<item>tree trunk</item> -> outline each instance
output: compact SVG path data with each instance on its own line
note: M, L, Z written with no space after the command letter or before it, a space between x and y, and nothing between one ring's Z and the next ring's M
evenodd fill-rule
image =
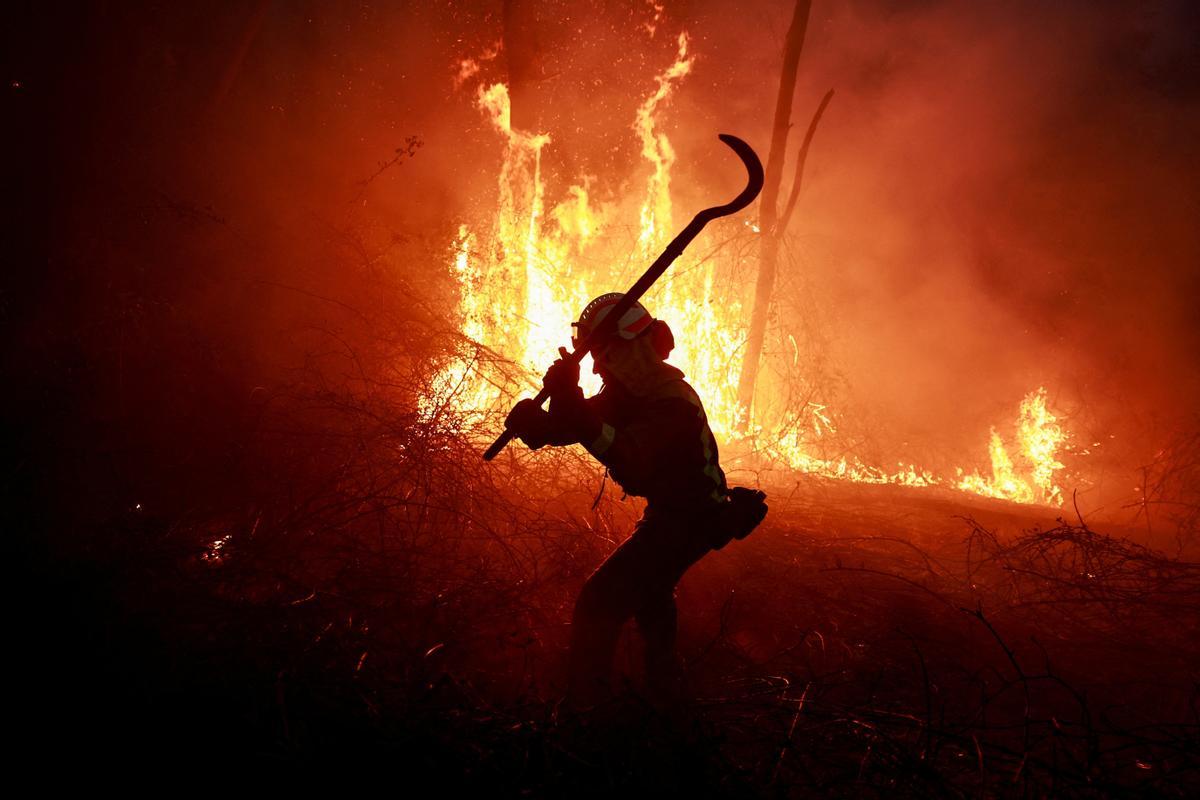
M511 114L511 124L514 130L525 132L537 132L540 128L537 108L533 97L535 86L543 78L542 52L537 31L536 5L528 0L504 0L502 10L503 34L503 47L507 67Z
M739 404L743 412L742 423L743 431L749 422L769 309L777 272L779 236L776 227L778 211L777 204L786 149L797 71L811 5L810 0L797 0L785 43L784 58L760 205L760 263L750 327L739 384Z

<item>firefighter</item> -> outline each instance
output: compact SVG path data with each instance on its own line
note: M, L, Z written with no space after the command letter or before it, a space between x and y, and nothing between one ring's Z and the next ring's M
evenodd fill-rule
M644 641L647 688L652 696L667 705L681 699L682 673L675 649L677 625L675 587L687 569L710 551L749 533L767 512L762 493L744 489L730 491L718 459L718 450L700 399L679 370L665 362L675 343L667 323L655 319L637 302L619 319L616 333L593 350L594 371L602 377L604 387L593 397L585 398L579 384L579 366L560 348L561 357L545 374L544 385L551 399L548 412L529 399L516 404L506 423L529 448L580 443L607 468L613 479L627 494L647 498L646 508L632 535L593 572L584 585L574 608L569 655L568 702L577 707L592 706L611 694L611 672L620 629L632 617ZM577 346L622 298L621 293L602 294L586 306L576 324L573 343Z

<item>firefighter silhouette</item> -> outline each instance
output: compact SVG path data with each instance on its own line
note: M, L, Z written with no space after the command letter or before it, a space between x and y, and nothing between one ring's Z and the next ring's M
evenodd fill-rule
M701 400L678 369L664 362L675 343L667 323L655 319L637 302L618 321L616 333L593 350L594 370L603 380L602 390L587 399L579 386L579 364L562 356L545 374L544 385L551 399L548 412L529 399L516 404L506 423L529 448L580 443L609 470L611 477L628 494L647 498L647 506L633 533L587 579L576 602L572 620L567 701L578 708L594 705L612 694L611 675L617 642L623 625L632 617L644 641L647 690L659 702L670 704L683 699L683 675L676 651L677 613L674 589L686 570L710 551L748 534L767 513L762 492L728 488ZM621 293L602 294L586 306L576 324L573 343L577 346L622 298Z

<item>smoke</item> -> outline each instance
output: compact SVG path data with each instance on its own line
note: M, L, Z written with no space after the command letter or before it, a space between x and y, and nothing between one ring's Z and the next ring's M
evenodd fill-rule
M809 281L827 293L835 343L855 393L883 409L905 438L936 436L954 425L957 443L966 442L1032 386L1046 385L1062 409L1115 421L1118 415L1179 414L1197 407L1196 267L1200 262L1196 136L1200 95L1194 41L1200 15L1186 3L1131 7L1114 4L866 3L815 3L801 65L792 148L824 90L837 90L811 153L803 199L793 229ZM755 142L764 143L787 9L779 7L733 16L712 8L707 42L698 44L695 87L725 76L706 108L726 126L741 118L756 123ZM752 40L760 43L743 69L728 65Z
M1192 413L1200 396L1196 359L1200 337L1195 308L1200 243L1197 153L1199 83L1195 42L1200 15L1186 2L1127 7L1118 3L814 3L796 95L790 158L822 93L837 92L810 154L806 187L790 233L797 272L781 279L779 326L810 348L825 348L848 386L838 413L875 429L887 457L908 459L975 453L986 469L983 447L990 426L1004 427L1026 392L1043 385L1060 415L1095 465L1142 461L1159 445L1146 431ZM696 4L670 11L652 38L641 24L641 7L540 6L538 21L544 74L531 96L554 143L546 152L561 184L596 174L599 194L620 195L641 165L628 129L636 104L670 60L675 31L687 31L694 64L658 119L678 155L672 183L677 218L724 195L735 180L712 136L725 130L745 137L766 154L790 3Z

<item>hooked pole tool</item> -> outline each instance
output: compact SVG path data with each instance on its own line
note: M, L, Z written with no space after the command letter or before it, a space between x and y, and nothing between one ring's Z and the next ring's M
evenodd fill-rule
M763 167L756 153L744 140L728 134L720 134L718 138L735 152L742 161L748 173L747 185L730 203L701 210L671 242L614 307L565 359L577 363L598 344L613 334L621 317L632 307L667 269L709 222L717 218L734 214L747 206L757 197L763 186ZM507 427L484 453L483 458L490 461L515 437L516 433ZM543 387L533 400L539 407L549 398L549 392Z

